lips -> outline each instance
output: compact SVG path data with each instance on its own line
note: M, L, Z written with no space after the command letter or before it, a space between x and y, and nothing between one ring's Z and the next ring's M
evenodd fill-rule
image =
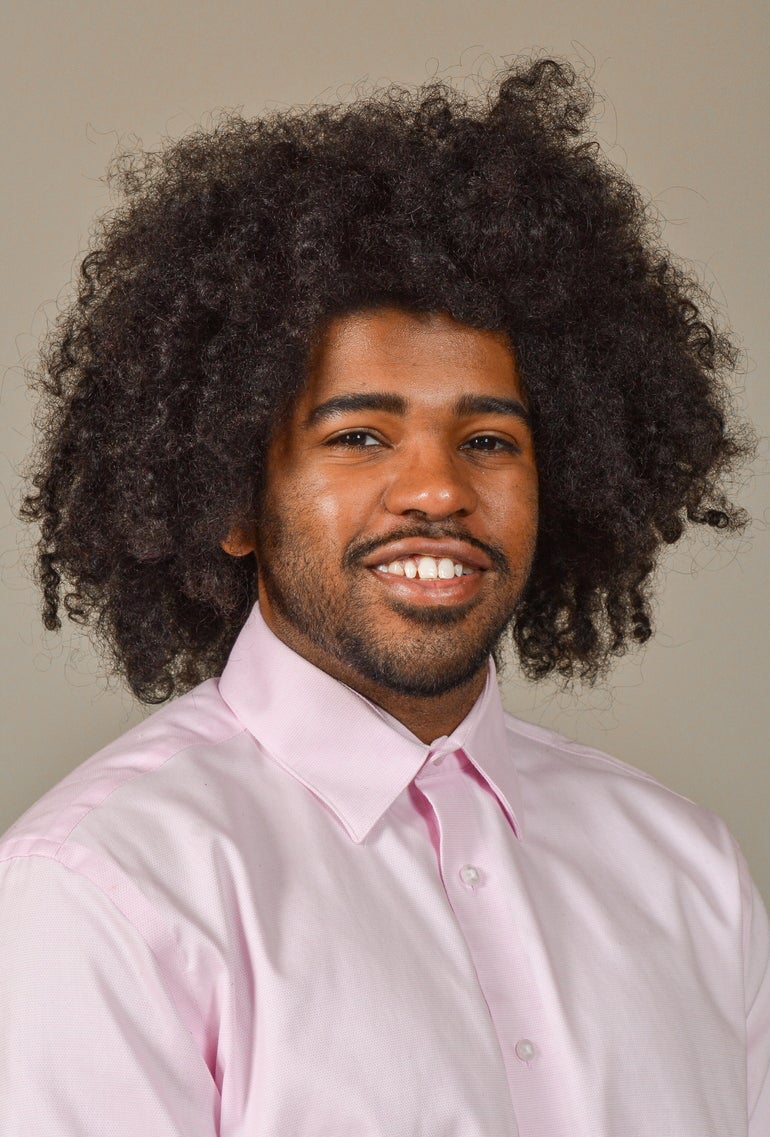
M363 559L362 563L367 567L372 568L411 558L417 560L422 556L433 558L437 561L448 559L469 569L482 572L491 568L491 561L483 551L468 543L457 539L432 539L413 537L385 544Z
M438 539L411 537L383 544L360 561L394 601L412 606L427 607L463 607L478 598L487 569L492 568L492 562L485 552L462 540L446 538Z
M431 579L450 579L478 571L462 564L447 557L437 558L423 554L416 557L405 558L377 566L377 571L414 579L418 577L422 580Z

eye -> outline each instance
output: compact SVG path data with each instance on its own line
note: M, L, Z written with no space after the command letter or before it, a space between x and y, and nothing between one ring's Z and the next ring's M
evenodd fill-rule
M326 445L331 446L338 446L351 449L363 449L381 445L380 440L373 434L369 431L361 429L356 430L351 430L335 436L327 441Z
M504 453L519 453L520 449L517 444L512 441L488 434L481 434L468 439L461 448L478 452L489 453L499 452Z

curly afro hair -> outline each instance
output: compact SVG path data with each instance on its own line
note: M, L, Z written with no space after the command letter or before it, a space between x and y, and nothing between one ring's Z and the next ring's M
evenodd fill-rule
M471 99L441 83L411 91L392 87L346 106L319 106L252 119L230 114L155 153L123 156L112 169L123 203L99 222L72 300L44 345L36 377L43 389L40 447L21 515L41 525L37 565L47 629L60 628L59 608L76 621L90 624L139 699L157 703L219 672L257 594L255 557L231 558L219 546L234 524L255 517L270 434L305 382L312 339L332 316L387 304L416 312L443 312L473 327L504 332L514 347L531 407L541 483L539 538L531 577L512 626L523 673L593 681L628 645L651 636L650 580L661 546L678 540L690 520L729 530L746 519L725 497L724 478L750 447L743 428L732 424L726 379L739 354L714 319L703 290L660 243L658 226L635 187L601 153L589 130L593 98L590 85L563 61L521 60L505 71L488 94Z

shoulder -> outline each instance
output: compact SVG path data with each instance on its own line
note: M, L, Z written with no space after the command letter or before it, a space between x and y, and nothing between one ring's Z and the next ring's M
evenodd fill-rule
M98 827L100 816L110 814L114 825L119 826L118 814L157 799L173 812L175 783L191 785L217 755L243 733L243 728L219 695L217 680L210 680L163 707L78 766L30 807L0 839L0 861L29 852L52 856L94 824Z
M0 839L0 914L18 911L29 933L57 909L49 898L59 895L72 920L86 921L101 941L128 926L173 975L185 974L184 953L206 960L205 973L213 977L218 973L212 945L223 941L227 923L217 846L227 846L244 813L249 814L245 786L258 794L258 746L220 696L217 680L210 680L162 708L76 768L33 805Z
M514 761L527 803L527 819L536 818L545 825L560 825L570 832L579 828L605 849L625 852L658 850L671 863L682 863L681 849L689 849L693 858L715 859L735 870L737 849L733 838L721 817L640 769L601 750L577 742L547 728L531 724L506 714L506 727Z
M570 778L589 783L604 781L636 787L642 792L661 793L693 806L692 800L666 786L649 773L599 749L578 742L554 730L519 719L505 711L505 725L517 766L525 772L540 773L543 777Z

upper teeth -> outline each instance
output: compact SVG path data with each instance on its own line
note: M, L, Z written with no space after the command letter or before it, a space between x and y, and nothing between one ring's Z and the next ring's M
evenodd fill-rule
M411 579L418 577L422 579L449 579L472 573L472 569L447 557L443 558L436 558L432 556L424 555L396 560L388 564L377 565L377 571L405 576Z

